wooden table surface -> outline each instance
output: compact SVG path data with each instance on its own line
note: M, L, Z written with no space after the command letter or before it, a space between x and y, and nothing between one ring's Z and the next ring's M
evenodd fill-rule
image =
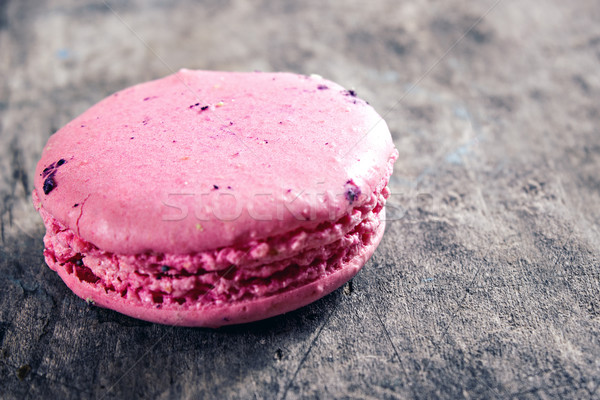
M369 1L150 1L0 0L0 344L0 398L121 399L274 398L600 398L600 6L596 0ZM216 330L166 327L139 321L87 304L72 294L42 260L44 225L30 203L34 168L49 135L106 95L130 85L169 74L182 67L202 69L285 71L319 74L354 89L386 118L400 154L391 183L390 220L381 246L352 283L304 309L262 322Z

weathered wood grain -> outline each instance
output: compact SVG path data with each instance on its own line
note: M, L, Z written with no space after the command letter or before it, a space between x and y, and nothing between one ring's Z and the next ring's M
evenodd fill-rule
M462 1L286 2L203 1L145 2L53 0L0 0L0 278L0 398L330 398L600 398L600 72L600 9L596 1ZM43 262L43 224L30 203L34 166L49 135L107 94L135 83L163 76L182 67L233 70L283 70L319 74L353 88L385 116L401 155L393 179L387 233L374 257L350 285L301 310L258 323L215 330L176 328L154 325L94 307L75 297Z

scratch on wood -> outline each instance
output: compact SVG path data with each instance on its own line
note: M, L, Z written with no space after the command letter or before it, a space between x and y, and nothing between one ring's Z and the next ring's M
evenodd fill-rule
M315 344L322 332L324 328L327 324L336 308L332 307L331 311L330 311L325 320L321 325L315 336L311 342L307 350L303 356L294 373L286 386L285 390L281 397L281 400L285 399L290 388L292 384L295 380L301 368L305 362L309 354L312 350Z
M381 318L381 316L377 308L371 298L367 292L365 292L365 296L366 296L371 306L371 309L375 312L376 317L380 324L385 335L393 350L395 355L398 360L403 371L408 384L414 396L413 386L410 379L409 380L409 375L403 362L397 349L395 344L392 339L386 326Z

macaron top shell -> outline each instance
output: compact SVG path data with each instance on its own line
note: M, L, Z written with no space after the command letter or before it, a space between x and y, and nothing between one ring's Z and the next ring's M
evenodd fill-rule
M165 78L137 85L109 96L66 125L49 139L37 167L34 184L40 200L38 205L81 237L105 251L122 254L153 252L184 254L240 244L300 229L313 229L323 221L334 221L368 200L370 194L385 187L396 152L386 124L371 106L339 85L325 79L285 73L241 73L182 70Z

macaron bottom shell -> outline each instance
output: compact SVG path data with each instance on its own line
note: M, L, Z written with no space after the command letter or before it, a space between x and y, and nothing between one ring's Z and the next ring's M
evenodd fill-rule
M203 327L217 328L221 326L251 322L264 319L295 310L311 303L334 291L356 275L374 252L381 240L385 229L385 207L379 213L381 221L368 243L361 246L349 260L343 261L336 261L337 265L331 266L330 273L320 277L316 280L299 287L295 287L267 297L249 300L244 300L220 305L208 304L202 307L193 309L186 308L181 310L151 306L131 302L114 292L106 292L103 287L80 279L74 274L69 272L54 259L46 256L46 261L51 268L56 271L69 288L79 297L98 306L111 309L131 317L162 324L178 326Z

